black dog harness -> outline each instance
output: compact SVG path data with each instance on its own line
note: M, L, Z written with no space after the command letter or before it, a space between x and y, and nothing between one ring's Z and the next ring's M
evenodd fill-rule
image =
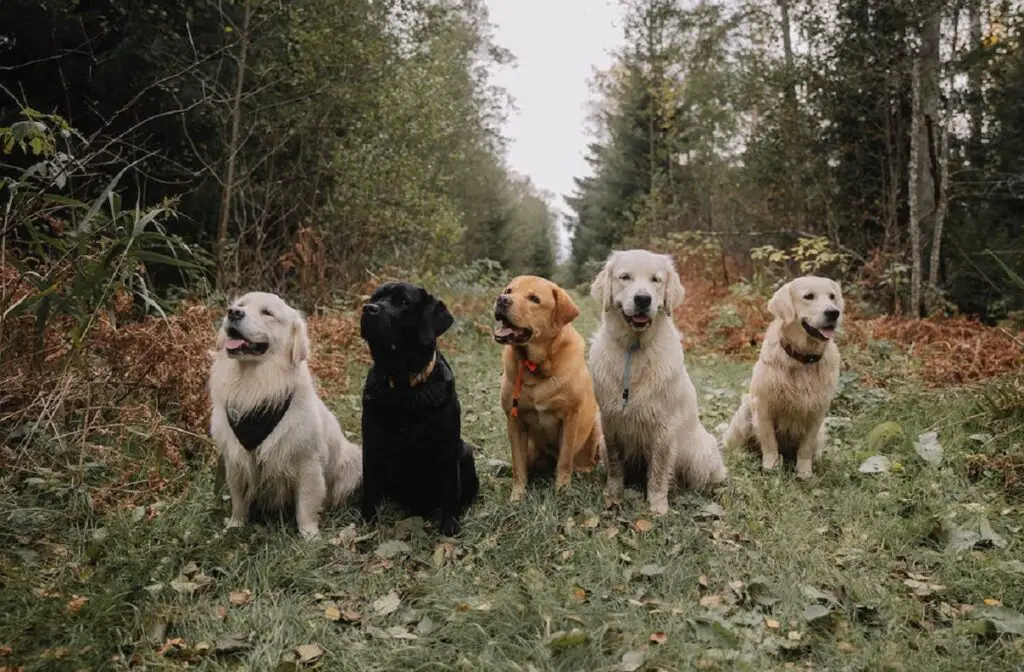
M269 402L260 405L237 417L229 411L228 416L229 423L235 435L244 448L250 452L255 451L273 431L289 409L294 393L290 392L283 400Z

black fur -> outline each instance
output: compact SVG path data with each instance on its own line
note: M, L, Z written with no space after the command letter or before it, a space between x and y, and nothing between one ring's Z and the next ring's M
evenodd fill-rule
M407 283L386 283L377 289L362 311L361 336L367 341L374 362L364 386L362 422L363 469L362 516L369 522L376 520L378 506L388 498L412 515L431 516L440 508L440 532L448 537L460 533L459 517L476 496L479 488L472 447L461 439L461 412L452 370L436 346L436 339L455 323L446 306L423 289ZM427 380L410 387L410 377L425 370L436 353L436 363Z

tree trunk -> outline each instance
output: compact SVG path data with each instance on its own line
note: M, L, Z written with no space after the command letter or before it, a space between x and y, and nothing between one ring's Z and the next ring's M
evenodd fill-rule
M222 289L225 279L226 247L231 204L234 187L240 130L241 106L247 62L249 37L249 29L252 12L251 2L246 0L245 4L239 51L236 63L235 84L233 95L231 114L231 123L225 179L224 177L216 244L216 286Z
M914 317L919 314L921 302L921 280L920 187L921 177L920 173L921 159L921 129L924 125L921 112L920 59L914 57L911 70L912 84L912 105L910 151L908 166L909 179L908 190L909 228L911 264L910 297L909 310Z
M938 221L941 200L940 189L943 165L941 145L942 125L939 115L940 99L940 58L939 49L942 2L935 1L924 21L921 32L921 44L912 72L913 104L910 173L910 226L912 271L910 308L912 316L920 316L922 307L922 289L923 279L921 238L922 228L941 237L941 225ZM938 247L933 247L933 254L938 254Z
M936 198L936 205L930 254L928 282L933 289L937 289L939 284L939 275L941 260L941 247L944 223L948 209L949 173L948 168L949 144L949 135L943 123L938 123L935 128L939 137L939 154L938 158L939 180Z
M982 83L983 68L976 63L968 72L968 86L971 103L970 108L971 133L970 144L974 151L968 156L974 170L981 166L973 165L980 159L983 128L984 111ZM982 44L982 26L981 17L983 0L970 0L968 9L969 31L969 51L980 49Z

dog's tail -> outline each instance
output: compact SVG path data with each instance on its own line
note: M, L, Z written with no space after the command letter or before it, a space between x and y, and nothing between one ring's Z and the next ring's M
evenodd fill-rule
M362 486L363 468L362 447L343 437L341 456L335 475L334 485L331 499L337 504L346 501Z
M727 450L749 442L751 435L752 423L749 394L743 394L739 407L733 416L727 428L723 433L721 443L723 450Z

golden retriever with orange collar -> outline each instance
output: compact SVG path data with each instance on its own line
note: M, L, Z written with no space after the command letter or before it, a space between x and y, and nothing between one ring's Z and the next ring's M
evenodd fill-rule
M586 361L584 340L571 323L579 316L579 309L567 292L551 281L535 276L518 276L510 282L496 301L494 315L498 324L494 331L494 339L504 346L501 403L507 417L507 427L512 455L513 482L510 499L517 502L524 495L528 472L553 457L555 461L555 486L558 491L570 484L573 470L590 472L598 463L603 441L599 411Z

